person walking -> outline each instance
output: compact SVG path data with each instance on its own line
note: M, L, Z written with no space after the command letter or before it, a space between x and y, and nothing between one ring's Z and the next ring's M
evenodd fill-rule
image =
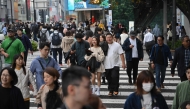
M186 72L185 74L186 68L190 63L190 46L189 48L190 44L190 41L189 36L185 36L181 38L182 42L182 46L176 49L175 52L173 63L171 67L171 71L172 77L173 77L175 73L175 69L177 65L178 74L179 78L180 76L181 82L183 81L186 81L187 79Z
M152 47L150 58L151 67L154 69L155 67L156 79L156 84L159 92L160 90L161 92L161 88L164 88L164 81L166 73L166 68L168 65L168 58L170 62L170 67L172 64L172 56L170 50L168 46L164 44L164 37L162 36L158 36L157 39L157 43L156 45ZM161 78L160 76L161 73Z
M102 63L105 57L104 53L102 49L99 44L100 41L99 41L98 37L93 37L92 42L92 46L89 50L93 52L92 54L88 56L89 55L85 55L85 60L88 61L89 61L93 58L91 57L95 57L95 58L97 62L97 64L99 64L96 69L95 72L91 72L92 76L92 80L91 78L92 84L92 89L93 87L92 92L92 93L98 95L96 96L100 96L100 92L101 80L101 73L105 72L105 69L103 63ZM95 83L95 82L96 78L98 83L96 88ZM96 76L97 74L97 78Z
M18 54L14 56L12 67L15 71L17 75L18 79L18 82L15 86L19 88L21 90L25 103L26 109L29 109L30 107L30 94L28 86L29 81L32 85L34 90L33 95L36 96L37 94L37 89L36 85L35 80L32 73L31 74L30 70L25 67L24 60L22 56L23 55Z
M136 80L138 73L138 68L139 60L142 61L143 61L144 54L143 51L142 44L140 40L136 38L136 34L137 35L135 31L131 31L130 33L130 37L126 39L122 47L125 52L126 59L127 63L127 73L129 78L128 82L129 80L129 84L132 84L131 72L133 69L133 84L137 83L136 82Z

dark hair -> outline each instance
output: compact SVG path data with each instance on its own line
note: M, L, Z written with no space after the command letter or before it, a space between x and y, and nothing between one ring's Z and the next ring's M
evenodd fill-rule
M189 64L186 68L186 73L187 71L188 69L189 71L190 67Z
M106 41L106 38L104 34L103 34L99 36L102 36L103 40Z
M92 107L94 109L98 109L100 101L98 96L95 95L91 95L88 101L88 105Z
M80 38L81 39L85 36L81 33L77 33L75 36L75 38Z
M95 38L97 42L97 45L99 48L100 44L100 39L97 37L92 37ZM93 44L92 45L93 47Z
M20 54L16 54L13 59L12 68L15 69L16 67L16 61L19 57L20 58L24 61L24 59L22 55ZM26 69L24 63L22 66L24 72L23 72L25 76L26 74Z
M127 33L127 30L125 29L121 32L126 33Z
M110 33L108 33L107 32L106 37L109 35L113 36L112 37L114 36Z
M8 70L9 75L12 77L11 85L13 86L17 84L18 80L18 78L16 74L16 73L13 68L7 67L6 67L2 69L0 73L0 74L2 77L2 73L4 70ZM0 82L1 80L1 79L0 77Z
M39 44L39 49L43 49L46 45L49 49L50 48L50 44L47 42L43 42Z
M86 33L86 40L88 40L88 38L93 36L93 32L91 30L87 30Z
M62 79L61 77L62 81L62 89L64 96L68 96L68 94L67 89L69 85L72 85L78 83L82 81L82 77L86 77L90 79L91 75L90 71L89 73L87 69L81 67L75 66L70 66L72 67L65 69L67 70L64 70L62 74Z
M163 41L164 39L164 37L162 36L158 36L158 39L160 37Z
M52 29L57 30L58 30L58 26L57 28L56 26Z
M185 38L189 38L190 37L186 35L182 37L181 40L183 42Z
M69 31L67 31L65 35L66 36L71 36L71 32Z
M45 103L46 101L46 108L49 109L55 109L61 106L62 102L61 98L62 99L61 97L60 99L60 95L56 92L59 88L58 80L59 78L59 74L57 70L55 68L51 67L49 67L45 68L45 70L43 72L43 76L45 72L46 73L52 76L52 77L56 77L56 81L55 79L54 84L55 85L53 90L48 92L46 96Z
M147 70L143 71L139 73L136 81L136 85L137 87L136 92L138 95L142 95L143 93L142 83L145 81L146 82L150 82L148 81L153 82L154 85L151 91L149 92L153 93L157 93L155 80L153 74L149 71L145 71Z
M98 27L97 31L103 31L101 30L103 29Z
M189 105L190 105L190 101L186 101L182 103L180 107L180 109L186 109L186 106Z

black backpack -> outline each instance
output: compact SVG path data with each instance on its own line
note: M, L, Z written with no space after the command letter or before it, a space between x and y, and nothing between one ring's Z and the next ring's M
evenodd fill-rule
M43 32L41 30L40 41L41 42L46 42L47 39L46 34L47 31Z
M52 40L52 45L53 45L57 46L61 44L61 38L59 37L59 33L53 33Z

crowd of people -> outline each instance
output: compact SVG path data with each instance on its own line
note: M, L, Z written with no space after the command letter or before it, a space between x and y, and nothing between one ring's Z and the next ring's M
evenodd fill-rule
M176 65L178 69L178 76L180 77L181 81L177 87L175 96L173 102L172 109L177 109L183 107L182 109L186 109L189 105L190 98L189 94L190 86L190 41L189 36L186 35L181 38L182 42L182 46L176 49L173 59L169 47L164 44L164 37L158 32L158 28L154 29L152 34L150 29L147 29L144 39L140 38L136 31L127 32L125 27L120 23L111 30L109 31L103 26L96 25L96 28L94 32L87 28L83 31L75 29L76 25L68 28L64 27L61 23L55 23L54 25L29 23L20 23L7 28L3 28L3 34L7 36L1 45L1 54L6 58L0 73L1 77L0 94L0 109L29 109L30 105L30 95L29 90L33 90L33 94L36 98L36 104L38 105L38 109L54 109L58 108L67 109L106 109L98 95L101 96L101 84L107 83L109 97L116 96L119 94L120 67L126 70L128 77L128 81L130 85L136 85L136 91L126 98L126 102L124 104L124 109L168 109L167 103L161 93L164 83L166 73L166 69L168 65L168 60L170 61L171 71L171 76L174 76ZM147 51L150 61L150 66L155 72L155 79L152 71L143 71L138 74L138 69L139 61L143 61L144 56L143 45L150 48ZM27 55L29 52L33 54L33 49L31 45L30 39L38 42L38 48L40 52L40 56L36 57L32 62L29 69L26 67L27 59ZM63 72L62 69L63 63L66 63L68 67ZM30 35L27 34L25 27L30 27ZM59 79L61 79L61 84L59 83ZM65 62L62 61L64 56ZM59 59L56 58L58 54Z

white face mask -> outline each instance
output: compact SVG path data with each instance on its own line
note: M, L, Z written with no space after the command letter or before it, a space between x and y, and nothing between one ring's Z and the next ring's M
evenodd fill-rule
M151 91L154 85L153 83L142 83L142 87L144 91L149 92Z

